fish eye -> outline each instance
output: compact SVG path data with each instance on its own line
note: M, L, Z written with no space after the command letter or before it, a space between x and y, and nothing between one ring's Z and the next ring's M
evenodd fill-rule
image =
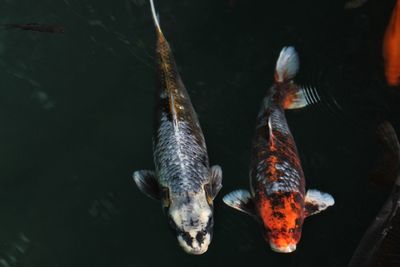
M212 186L208 183L204 185L204 189L206 196L207 202L211 207L213 204L213 200L211 187Z
M161 194L161 199L163 208L169 208L170 206L170 201L169 188L165 187L162 187Z

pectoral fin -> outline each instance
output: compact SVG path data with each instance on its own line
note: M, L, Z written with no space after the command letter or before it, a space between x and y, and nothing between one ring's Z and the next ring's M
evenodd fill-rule
M257 218L257 216L255 210L255 206L251 195L249 191L245 190L236 190L228 194L223 197L223 202L227 205L233 208L248 214L249 215L253 217Z
M135 171L133 174L133 178L140 191L149 197L154 199L156 200L160 200L160 190L156 176L154 171L146 170L142 170L140 171Z
M212 198L214 199L222 188L222 170L220 166L216 165L215 165L210 168L210 181L212 189Z
M305 216L307 217L318 213L324 210L330 206L334 205L334 200L332 196L330 194L318 191L319 190L310 189L309 191L308 189L305 199Z

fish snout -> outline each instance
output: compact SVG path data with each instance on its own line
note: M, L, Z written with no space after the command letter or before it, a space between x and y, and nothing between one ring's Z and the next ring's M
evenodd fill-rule
M180 245L184 250L187 253L195 255L199 255L204 253L207 251L211 241L211 234L208 232L203 231L199 231L197 232L182 232L178 234L177 238Z
M290 253L296 250L296 245L295 243L284 245L286 246L278 246L272 242L270 242L270 246L273 251L280 253Z

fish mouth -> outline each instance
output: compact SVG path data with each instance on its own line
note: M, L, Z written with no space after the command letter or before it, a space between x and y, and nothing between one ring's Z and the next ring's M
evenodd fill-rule
M210 239L209 238L204 241L207 241L201 244L193 240L190 245L189 245L187 241L180 236L177 237L179 244L186 253L194 255L200 255L205 253L208 249L210 243Z
M208 249L208 247L204 247L206 248L192 248L189 250L188 251L185 247L184 249L186 253L194 255L200 255L205 253Z
M290 244L286 246L280 247L279 247L272 243L270 243L270 246L273 251L280 253L290 253L296 250L296 244Z

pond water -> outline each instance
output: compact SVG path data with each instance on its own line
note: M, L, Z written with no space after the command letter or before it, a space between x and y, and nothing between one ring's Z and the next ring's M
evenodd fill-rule
M344 1L331 0L275 1L216 0L190 1L155 1L163 30L173 50L178 67L198 115L206 139L211 164L220 164L224 172L223 188L215 202L215 222L214 239L207 253L201 256L191 256L184 253L171 233L159 204L140 193L131 177L133 170L153 169L152 140L155 71L154 62L155 35L148 0L107 1L101 0L5 0L0 2L0 24L17 23L37 23L63 25L65 33L43 33L0 28L0 266L104 267L207 266L316 266L339 267L346 266L364 232L385 200L391 187L378 187L369 180L378 152L374 133L379 121L388 120L400 131L400 90L388 87L385 82L382 54L382 38L395 1L370 1L359 9L344 10ZM321 103L303 110L285 112L300 154L308 188L315 188L333 194L336 204L322 213L305 220L302 239L295 253L285 255L272 252L262 237L260 228L253 219L224 205L221 196L237 188L248 188L248 173L251 141L254 132L255 120L262 98L272 83L275 63L281 47L294 45L300 56L300 72L296 79L297 83L316 86L325 97Z

